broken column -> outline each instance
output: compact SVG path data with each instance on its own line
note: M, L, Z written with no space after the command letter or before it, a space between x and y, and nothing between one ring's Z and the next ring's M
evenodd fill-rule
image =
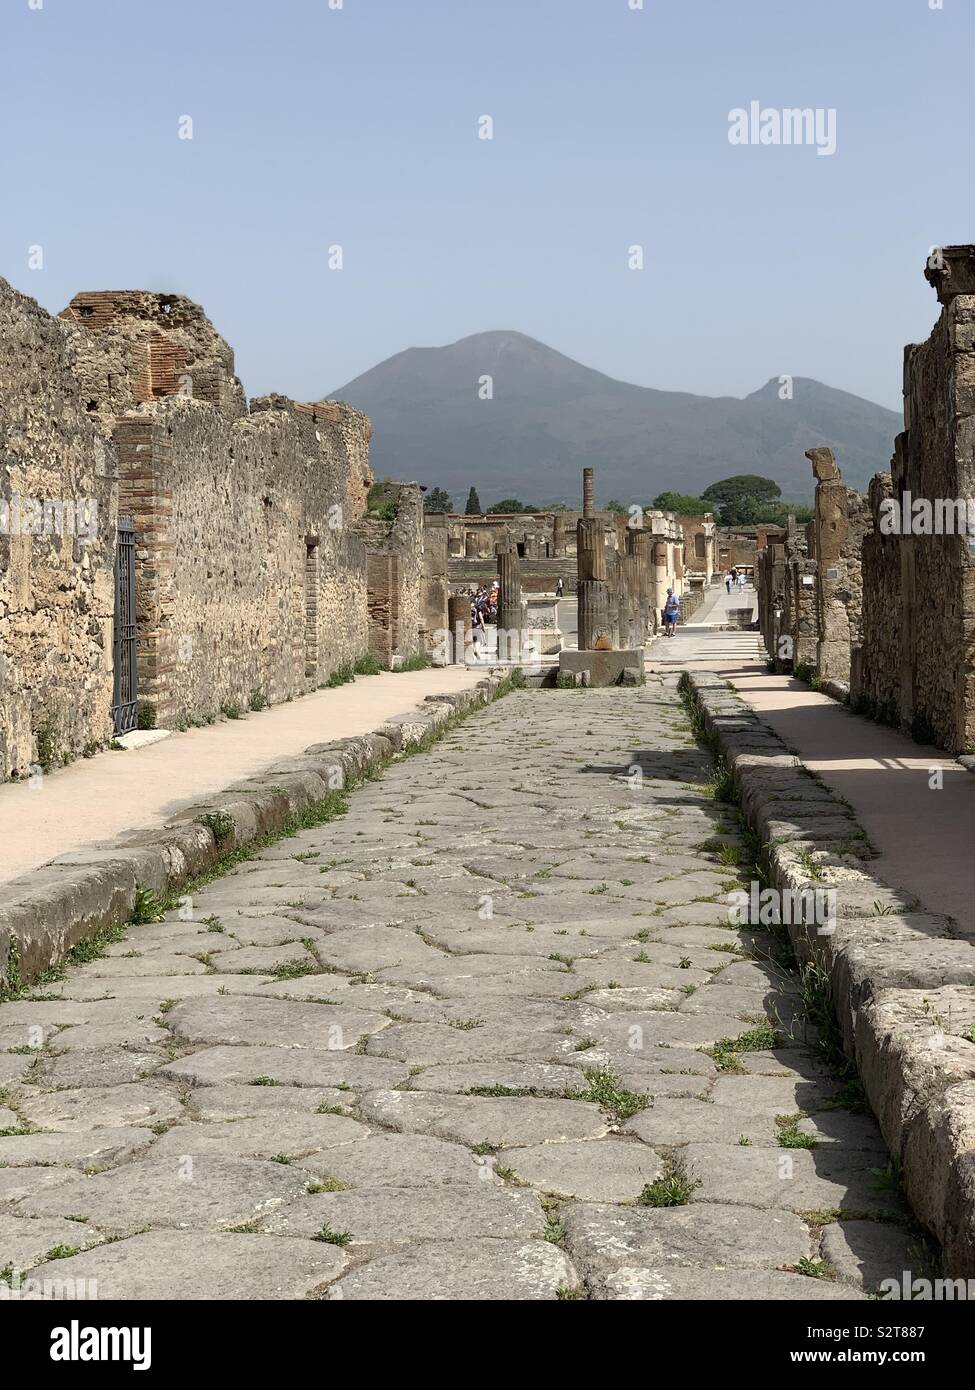
M844 483L832 451L824 446L805 451L817 481L815 500L815 532L817 627L817 668L820 678L850 682L852 652L862 645L862 549L864 538L873 525L868 501Z
M561 513L556 513L553 522L553 554L555 558L560 558L565 556L565 525L564 518Z
M525 617L524 602L522 592L520 560L515 544L510 537L497 543L496 551L500 588L498 608L498 659L516 661L521 660Z
M606 552L603 522L597 518L584 516L577 524L577 557L578 643L579 650L612 649L612 622L609 587L607 581Z
M465 595L452 595L448 601L448 622L450 637L450 646L453 664L465 664L467 651L471 640L471 599Z

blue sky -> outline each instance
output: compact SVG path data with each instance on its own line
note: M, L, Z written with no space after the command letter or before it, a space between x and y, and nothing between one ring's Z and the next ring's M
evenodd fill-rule
M490 328L518 329L618 378L669 389L742 396L780 373L810 376L898 408L903 344L927 336L937 308L921 270L930 245L975 239L971 81L975 12L970 0L835 0L646 0L641 11L625 0L344 0L340 10L323 0L41 0L2 1L0 273L55 313L80 289L144 287L181 292L199 301L234 348L245 389L315 399L406 346L442 344ZM765 107L836 108L837 153L823 158L811 147L735 147L728 142L728 113L757 99ZM627 247L645 246L645 270L627 270ZM493 116L495 139L477 139L479 116ZM343 246L344 269L328 270L328 246ZM43 246L44 270L28 270L28 247ZM177 138L182 115L193 117L193 140Z

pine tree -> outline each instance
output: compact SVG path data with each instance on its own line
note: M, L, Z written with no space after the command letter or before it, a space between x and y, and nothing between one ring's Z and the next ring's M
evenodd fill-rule
M465 514L470 516L482 514L482 509L476 488L473 485L470 489L465 510Z

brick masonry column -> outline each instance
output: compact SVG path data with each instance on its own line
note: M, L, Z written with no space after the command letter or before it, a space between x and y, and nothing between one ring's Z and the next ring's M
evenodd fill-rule
M183 633L184 643L178 645L171 626L174 607L175 562L173 536L173 495L162 481L169 475L168 460L171 447L166 429L147 417L126 416L117 424L111 438L119 459L119 514L132 516L136 529L137 701L155 707L157 727L167 727L179 713L177 694L178 662L207 659L205 651L194 651L192 636Z

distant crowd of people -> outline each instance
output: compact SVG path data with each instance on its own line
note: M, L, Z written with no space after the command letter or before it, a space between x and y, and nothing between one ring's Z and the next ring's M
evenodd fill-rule
M739 592L743 592L745 585L745 572L737 569L737 567L733 567L725 574L725 581L726 591L729 595L734 587Z

